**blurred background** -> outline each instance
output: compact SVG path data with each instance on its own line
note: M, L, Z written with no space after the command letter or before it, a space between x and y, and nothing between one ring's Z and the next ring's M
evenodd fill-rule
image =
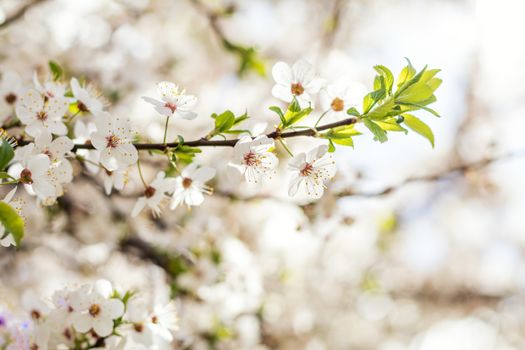
M410 58L415 67L440 68L443 84L437 93L438 101L433 107L443 116L420 115L435 130L436 148L413 133L392 135L386 144L375 143L369 134L355 138L355 148L337 147L338 174L321 200L314 203L286 196L285 153L280 154L282 175L257 187L246 186L226 168L230 149L207 149L195 159L219 170L213 185L216 192L199 208L167 211L158 219L145 215L132 220L129 215L141 185L134 170L125 191L107 198L101 189L101 179L91 177L76 163L76 179L58 205L40 209L29 198L24 213L29 228L22 249L0 249L0 299L14 309L23 308L21 294L30 293L47 296L63 285L104 277L121 286L138 289L152 300L172 298L178 301L181 325L175 349L251 349L508 350L525 348L525 224L522 216L525 209L525 87L525 48L523 44L525 3L521 0L133 0L42 0L36 1L0 0L0 73L15 69L29 84L34 70L45 76L49 59L60 63L69 75L82 77L96 85L109 100L111 113L129 116L144 139L161 141L164 122L140 96L154 96L157 81L172 80L199 98L198 119L171 123L169 134L174 140L179 133L186 139L199 138L213 127L212 113L230 109L239 114L249 111L251 128L270 131L278 122L268 106L279 104L271 95L271 66L280 59L292 63L303 57L314 64L318 73L329 81L350 83L370 90L376 64L386 65L397 74ZM163 160L148 156L146 176L151 181ZM318 141L296 138L289 145L294 152L307 149Z

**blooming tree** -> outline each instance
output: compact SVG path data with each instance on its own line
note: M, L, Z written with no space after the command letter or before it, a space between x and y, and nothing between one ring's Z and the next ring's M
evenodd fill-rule
M164 209L173 210L180 206L192 207L201 205L214 191L208 183L218 174L211 166L194 162L194 155L212 147L233 147L233 158L224 161L240 173L246 182L254 186L276 176L278 164L287 164L289 175L288 196L304 195L314 201L319 199L336 173L337 166L333 156L339 146L353 146L353 138L362 134L354 126L362 123L375 140L382 143L386 141L390 132L407 132L409 128L434 143L432 131L423 121L413 115L412 111L423 110L439 116L429 105L436 101L434 93L442 81L436 77L438 70L424 68L418 72L409 61L396 80L389 69L381 65L373 67L377 73L373 82L373 90L364 96L360 104L356 103L351 87L333 85L317 76L312 65L303 59L290 66L283 62L275 63L272 72L275 84L271 95L287 104L269 107L275 115L276 126L270 133L257 135L243 126L252 118L248 112L238 116L229 110L212 114L213 129L199 139L188 141L181 135L168 134L169 123L179 123L199 117L194 110L198 99L173 83L164 81L157 84L159 98L143 97L165 120L162 142L144 141L141 133L135 130L130 120L113 111L93 86L80 83L78 79L66 77L58 64L50 61L49 68L53 79L41 83L36 75L32 83L13 83L18 74L4 71L2 83L6 103L0 154L1 184L13 188L0 205L1 238L2 246L22 246L25 232L20 203L16 200L17 187L22 185L40 206L51 206L67 191L75 191L72 162L78 162L92 176L102 176L104 193L109 196L126 188L128 172L137 171L144 191L136 196L136 204L127 215L135 217L150 210L157 218L163 214ZM14 317L0 319L8 326L0 328L4 348L11 349L23 343L35 349L91 349L106 346L119 350L131 343L145 349L161 342L171 342L177 326L174 305L146 307L133 292L115 290L108 281L100 281L95 284L56 292L52 302L29 308L30 323ZM165 160L157 165L157 174L153 180L145 179L141 164L153 153L161 154ZM293 154L289 146L294 140L301 137L321 139L324 144ZM320 92L322 96L321 111L314 104L314 96ZM320 114L314 121L308 117L317 109ZM283 148L285 156L277 156L277 148Z

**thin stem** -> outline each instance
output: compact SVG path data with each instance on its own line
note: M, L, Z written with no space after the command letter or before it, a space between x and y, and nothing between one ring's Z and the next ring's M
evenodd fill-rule
M328 112L331 109L327 109L329 110L324 111L318 119L314 126L314 128L316 128L322 119Z
M166 145L167 134L168 128L168 124L170 117L171 116L167 116L166 118L164 134L163 140L163 144Z
M79 110L73 114L67 121L69 123L73 121L80 113L80 110Z
M75 158L80 161L89 163L98 167L105 169L102 165L98 163L91 160L85 158L85 157L78 155L77 154Z
M11 181L0 183L0 185L5 185L18 184L19 182L19 180L13 180L15 181Z
M290 149L287 146L282 138L279 138L277 139L279 142L291 157L293 158L294 156Z
M148 186L144 179L142 171L140 162L140 158L138 159L137 160L137 166L140 178L145 188L149 187Z

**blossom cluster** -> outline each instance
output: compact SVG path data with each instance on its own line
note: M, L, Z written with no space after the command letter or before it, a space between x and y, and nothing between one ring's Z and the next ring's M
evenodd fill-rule
M22 315L11 314L6 306L0 305L0 348L8 350L23 349L53 350L62 349L168 349L174 338L172 333L178 329L178 319L173 302L148 308L148 304L130 291L122 292L116 289L106 280L100 280L95 283L73 288L66 288L55 292L50 300L41 300L31 292L26 292L22 298L22 307L26 312Z
M113 189L122 190L128 181L128 174L132 165L136 165L144 189L132 210L131 215L136 217L146 207L158 216L165 204L170 201L170 210L184 204L189 207L202 204L205 196L214 192L207 183L215 177L216 169L193 162L193 156L200 151L199 146L233 146L233 156L228 165L238 170L248 183L261 183L276 173L280 162L276 152L276 145L280 145L291 157L286 167L289 174L288 195L294 196L300 193L316 200L322 196L328 180L335 176L336 165L331 155L336 145L353 146L352 137L362 134L354 128L354 123L361 122L371 131L376 141L385 142L387 131L406 131L402 123L434 142L432 131L421 120L405 112L421 109L438 114L426 106L435 101L434 92L442 81L435 77L439 70L422 70L418 74L409 62L399 76L397 91L393 91L394 78L389 69L383 66L374 67L378 73L374 82L374 91L358 98L363 100L362 113L357 110L357 93L349 86L328 84L317 76L312 65L302 59L291 66L283 62L275 63L272 72L275 84L272 90L273 96L287 103L285 110L275 105L269 108L279 116L281 122L272 133L255 135L248 130L236 129L237 125L248 119L247 113L237 118L231 111L211 115L215 122L215 128L204 137L190 144L179 135L177 142L168 142L168 127L171 118L190 120L196 118L197 98L172 82L162 81L157 86L158 98L143 97L165 120L163 144L142 143L140 149L135 142L140 136L133 131L130 119L113 114L106 110L107 102L91 85L83 85L74 77L67 85L60 80L61 70L57 71L56 64L49 64L55 78L41 83L35 73L32 87L25 87L18 75L12 72L5 73L0 84L0 121L6 129L22 126L22 134L12 157L7 156L13 149L3 148L0 160L5 159L9 169L1 176L9 181L0 184L23 184L28 193L35 196L41 205L52 205L65 191L65 187L73 181L73 167L70 161L74 158L81 162L91 176L100 173L106 194L110 195ZM156 150L168 157L168 168L159 171L149 184L143 176L138 149ZM293 135L315 137L329 141L305 152L292 153L283 138ZM317 92L321 95L321 113L314 126L296 125L313 111ZM4 245L21 239L21 234L8 240L9 229L1 238ZM317 128L323 118L340 121ZM227 139L231 134L240 136L236 139ZM3 202L13 199L10 193ZM182 156L186 161L180 162Z
M64 187L73 181L73 168L69 160L76 158L82 162L91 174L102 173L106 195L111 193L113 188L121 191L126 184L129 167L138 161L138 152L132 142L134 135L129 118L114 116L105 110L106 102L91 85L83 86L73 77L68 86L58 80L51 80L41 83L35 73L32 87L26 88L17 74L13 72L6 72L0 84L0 94L3 98L0 110L0 121L5 125L20 123L25 134L33 138L32 142L17 147L7 174L12 183L23 184L28 193L35 196L41 205L52 205L64 192ZM171 195L171 210L183 203L189 206L200 205L204 199L203 194L212 194L212 189L205 184L214 177L216 172L213 168L191 164L181 171L179 177L166 177L162 170L150 184L144 183L144 195L139 198L132 212L133 217L146 207L159 215L163 203ZM240 171L249 183L258 183L266 176L275 173L279 161L274 152L275 140L264 135L253 137L247 135L240 138L234 148L234 158L229 164ZM335 174L335 164L327 153L327 147L321 145L308 153L300 153L290 162L289 167L293 174L289 194L294 195L301 186L314 198L318 198L323 194L324 182ZM273 90L275 96L287 102L310 103L312 94L318 91L320 80L314 78L312 66L301 60L291 68L281 61L274 66L274 76L277 83ZM152 104L157 112L166 117L193 119L198 115L193 111L198 100L171 82L160 82L158 86L159 99L144 97L145 101ZM345 101L335 97L332 110L338 112L343 110ZM90 147L76 149L80 145L93 145ZM4 201L8 203L12 196L11 192ZM287 89L291 94L282 93Z

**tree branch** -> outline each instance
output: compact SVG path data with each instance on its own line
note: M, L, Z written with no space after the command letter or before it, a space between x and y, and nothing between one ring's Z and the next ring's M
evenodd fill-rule
M175 148L182 144L187 146L198 147L234 147L239 140L240 139L222 140L210 140L203 138L200 139L181 143L179 142L165 143L132 143L139 150L163 150L171 148ZM353 117L336 122L323 125L316 128L311 128L299 131L281 132L280 129L265 135L268 137L274 139L283 138L289 138L303 136L315 136L318 132L342 126L355 124L357 122L357 118ZM86 144L75 144L73 151L80 149L94 149L94 146L90 143ZM30 141L22 140L16 140L19 146L27 145Z
M26 4L21 7L14 13L9 17L7 17L5 21L1 23L0 24L0 28L3 28L8 26L22 18L27 11L28 10L35 5L46 1L48 0L35 0Z
M406 178L405 180L395 185L388 186L381 190L373 192L363 192L348 190L337 192L335 195L339 197L351 196L372 197L378 197L387 195L410 183L439 181L454 174L464 174L470 171L481 169L491 165L496 162L522 155L525 153L525 149L518 150L496 156L485 158L481 160L457 165L436 173L419 176L414 176Z

